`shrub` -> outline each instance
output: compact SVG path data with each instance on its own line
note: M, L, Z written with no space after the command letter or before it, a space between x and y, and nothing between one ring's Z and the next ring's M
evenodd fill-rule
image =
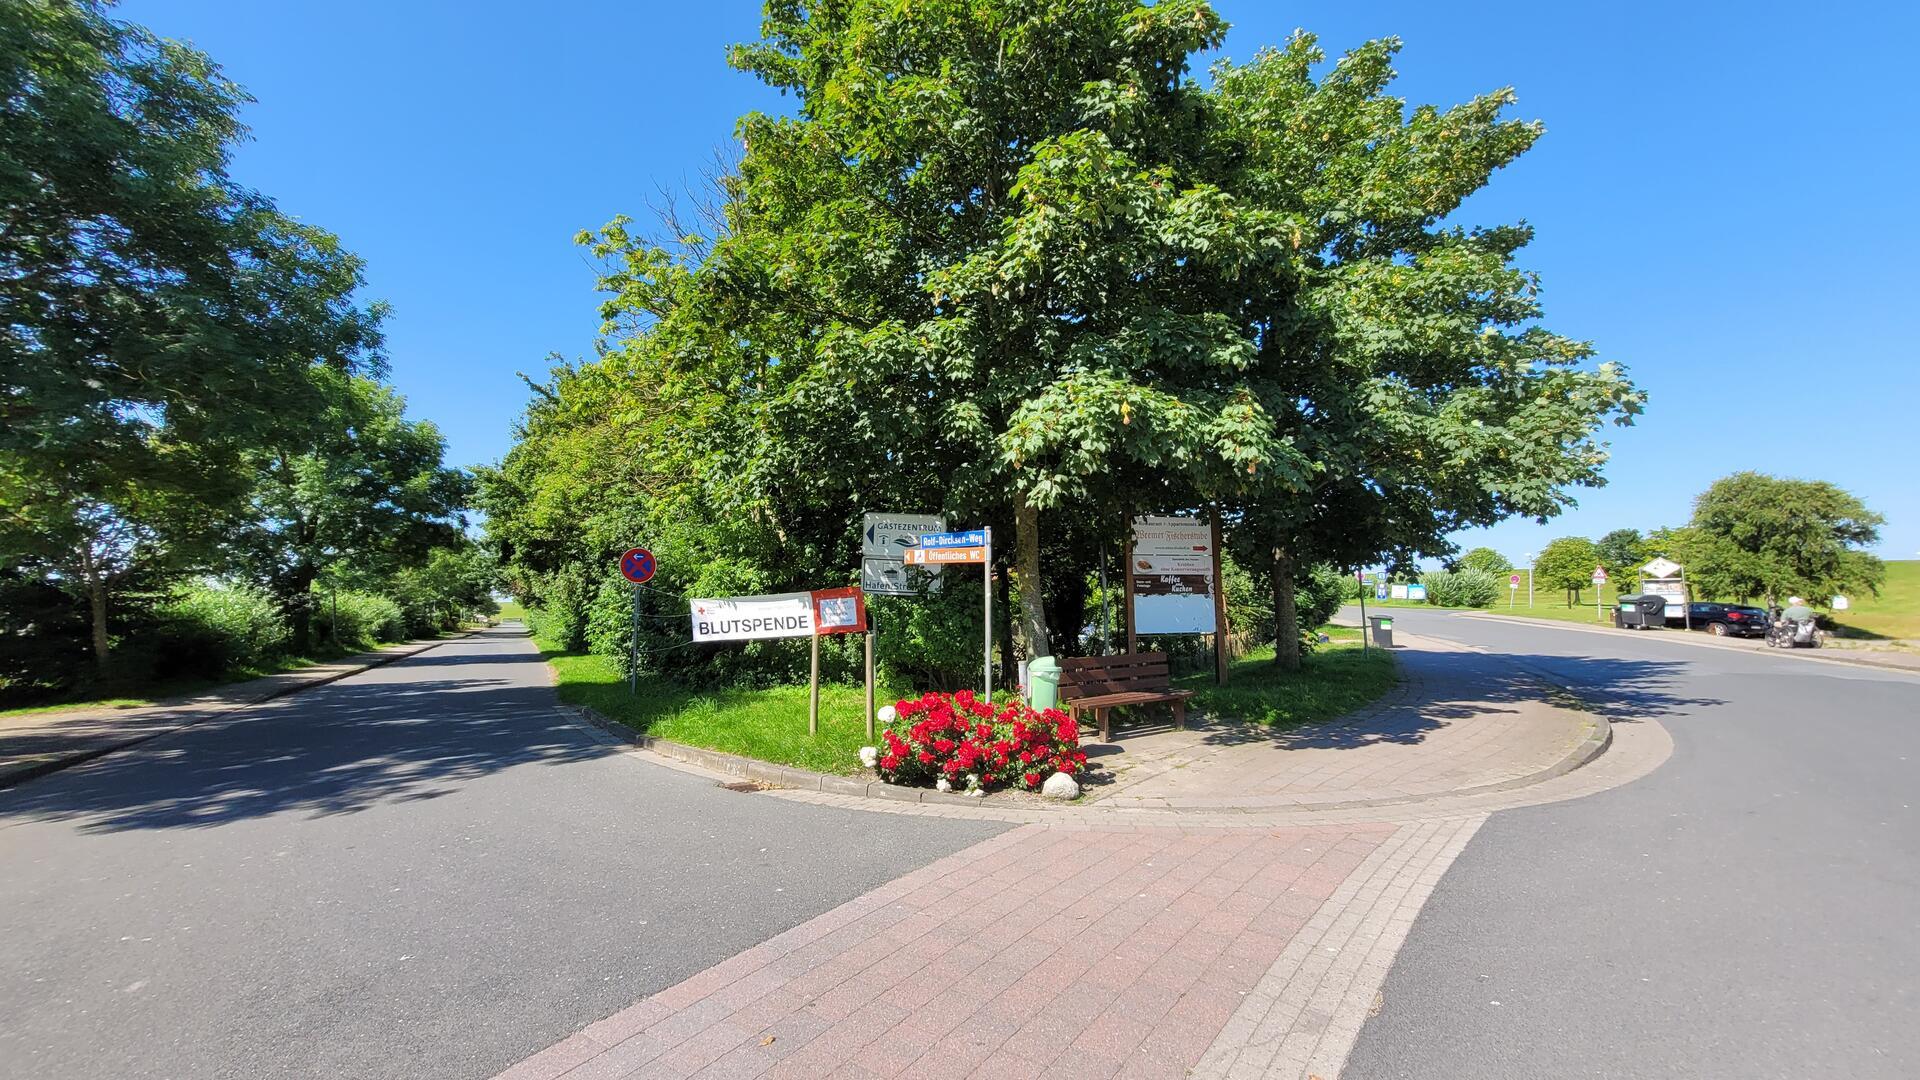
M1428 604L1449 607L1487 607L1496 600L1500 591L1500 583L1492 574L1477 570L1464 569L1456 571L1439 571L1422 574L1420 581L1426 587Z
M283 653L290 638L290 627L275 601L265 592L242 586L205 585L194 587L162 604L156 612L159 622L152 632L155 670L162 678L181 677L217 678L235 669L262 666Z
M314 631L316 641L337 642L341 647L354 648L407 639L408 628L405 614L399 604L384 595L344 590L336 594L318 595Z
M1038 713L1017 700L997 708L964 689L953 694L929 693L918 699L898 702L895 719L884 730L877 767L882 778L890 783L928 785L944 779L956 788L1012 786L1028 790L1038 789L1053 772L1076 773L1086 766L1086 754L1079 749L1077 723L1055 708Z

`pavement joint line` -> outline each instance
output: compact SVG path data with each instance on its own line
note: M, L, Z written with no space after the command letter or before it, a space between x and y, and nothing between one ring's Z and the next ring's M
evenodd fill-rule
M231 702L216 702L177 723L133 737L31 762L23 766L0 766L0 791L189 729L216 717L225 717L419 655L445 644L475 636L482 631L474 630L418 645L412 644L360 656L371 657L351 668L304 681L295 680L290 684L259 696ZM147 706L152 709L185 708L193 703L187 701L169 705ZM124 715L129 719L142 709L127 709ZM281 674L298 676L298 669Z

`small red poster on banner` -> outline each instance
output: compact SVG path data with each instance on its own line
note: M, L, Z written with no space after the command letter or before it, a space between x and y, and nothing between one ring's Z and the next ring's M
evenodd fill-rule
M813 590L811 594L816 634L831 634L866 631L867 625L863 592L859 587Z

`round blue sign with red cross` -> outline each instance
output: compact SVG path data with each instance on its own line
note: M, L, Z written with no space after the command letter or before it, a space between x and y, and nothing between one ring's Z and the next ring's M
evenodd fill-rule
M620 561L621 572L628 580L636 584L642 584L650 580L655 575L656 563L653 554L646 548L636 547L625 552Z

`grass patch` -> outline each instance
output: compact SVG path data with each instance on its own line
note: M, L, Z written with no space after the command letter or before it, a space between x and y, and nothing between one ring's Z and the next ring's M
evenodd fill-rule
M1852 606L1846 611L1831 614L1842 636L1887 639L1920 639L1920 560L1890 560L1885 563L1886 575L1879 596L1859 595L1850 597Z
M1361 650L1357 629L1330 626L1323 631L1334 639L1305 656L1300 672L1285 673L1272 666L1273 647L1265 646L1230 664L1228 686L1217 686L1209 672L1182 676L1174 681L1178 687L1195 691L1189 707L1214 716L1288 728L1333 719L1377 700L1399 681L1393 657L1382 649Z
M866 733L863 690L860 686L822 685L818 736L807 733L808 688L801 685L759 690L689 688L661 678L642 678L633 694L609 657L559 652L547 641L538 643L557 675L557 695L567 703L585 706L647 734L685 744L825 773L859 773L858 749L871 743ZM1291 726L1334 718L1377 699L1397 682L1393 658L1380 650L1361 651L1357 630L1330 626L1324 632L1334 639L1307 657L1301 673L1283 674L1272 669L1270 646L1232 663L1229 687L1215 687L1210 673L1177 678L1179 686L1197 691L1192 706L1207 712L1276 726ZM908 688L881 686L876 693L876 705L890 704L913 694Z
M526 610L520 602L510 600L500 603L497 618L502 621L515 620L524 622L526 617Z
M689 688L665 679L643 677L632 695L610 657L557 653L542 642L543 652L556 671L559 697L567 703L587 706L646 734L694 746L827 773L850 774L859 771L858 749L871 743L866 734L863 687L822 684L818 735L808 735L808 687L788 686L762 690ZM903 689L882 687L876 691L876 705L890 704L908 695Z

